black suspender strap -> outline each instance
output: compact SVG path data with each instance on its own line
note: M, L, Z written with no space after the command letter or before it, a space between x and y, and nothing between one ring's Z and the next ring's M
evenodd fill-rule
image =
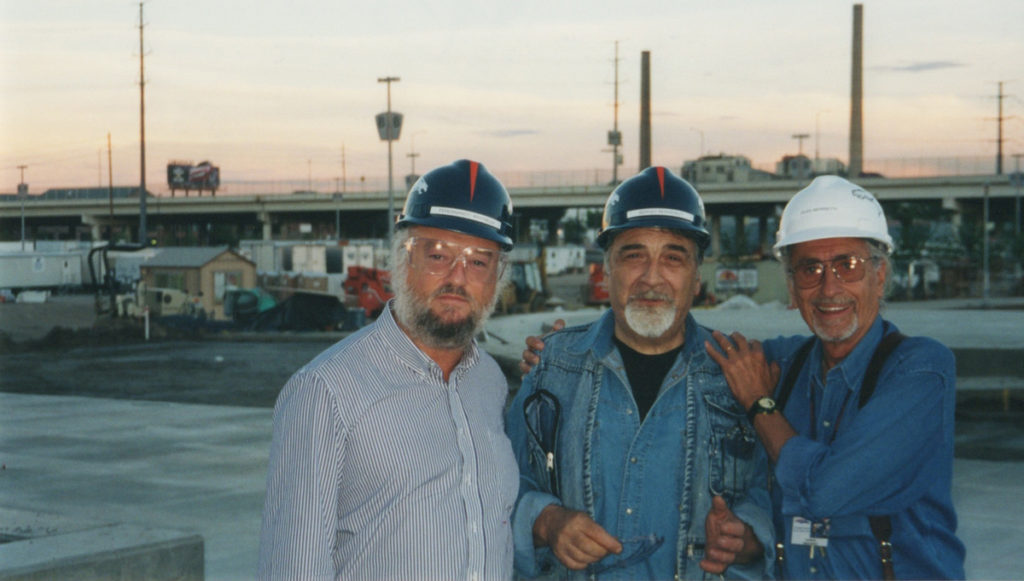
M862 382L858 407L863 408L874 393L881 370L888 357L906 336L898 332L885 335L876 349L870 361ZM869 521L872 531L879 544L880 556L883 572L883 580L888 581L895 580L893 565L893 550L891 542L892 528L891 518L887 514L879 516L870 516Z
M863 379L860 394L859 407L863 408L874 392L877 385L878 377L885 362L893 351L902 341L906 336L899 332L895 332L884 336L877 347L869 363Z
M863 408L874 393L881 370L889 356L906 336L898 332L885 334L873 354L862 381L858 407ZM893 553L891 541L892 529L891 518L887 515L869 516L869 521L873 534L878 541L884 580L889 581L895 579L893 567ZM795 353L793 361L777 391L776 403L779 410L783 410L798 376L806 361L815 339L811 337Z
M787 373L776 394L776 406L778 410L783 411L790 394L795 384L797 378L807 358L814 343L815 337L812 336L800 347L794 356L793 362L787 371Z

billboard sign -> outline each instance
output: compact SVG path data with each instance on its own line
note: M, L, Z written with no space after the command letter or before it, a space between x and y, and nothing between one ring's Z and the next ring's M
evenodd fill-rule
M167 167L167 183L172 192L179 189L184 189L186 193L190 190L209 190L214 193L219 187L219 169L206 160L194 166L187 162L170 162Z

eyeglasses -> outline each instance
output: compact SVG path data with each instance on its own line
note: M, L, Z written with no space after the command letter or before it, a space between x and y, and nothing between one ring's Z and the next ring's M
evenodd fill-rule
M847 283L857 282L864 278L866 271L865 262L874 261L875 257L861 257L854 255L841 255L826 261L803 261L794 268L788 270L796 286L804 289L813 288L823 283L826 270L830 270L838 280Z
M464 246L447 241L418 237L411 237L404 244L410 255L410 264L415 268L420 269L431 275L448 275L454 268L457 262L461 261L467 279L473 282L486 282L499 277L503 272L506 261L504 256L499 250Z
M612 569L629 567L647 560L664 542L664 537L649 534L645 536L637 537L620 541L623 546L622 556L618 558L612 555L587 567L587 572L591 575L598 575ZM606 563L603 561L611 561Z

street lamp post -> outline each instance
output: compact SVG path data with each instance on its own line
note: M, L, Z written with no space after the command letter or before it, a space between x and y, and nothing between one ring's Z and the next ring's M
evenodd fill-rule
M393 238L394 230L394 201L393 178L393 161L392 142L397 138L400 131L400 120L397 128L395 125L391 109L391 83L400 81L400 78L395 76L389 76L378 78L378 83L387 83L387 110L384 120L385 124L384 127L380 127L380 118L378 115L378 129L382 131L381 137L387 140L388 144L388 236L389 242Z

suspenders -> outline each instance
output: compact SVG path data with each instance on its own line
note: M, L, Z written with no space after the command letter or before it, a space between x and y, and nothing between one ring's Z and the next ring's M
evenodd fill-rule
M880 372L890 354L906 336L898 332L885 335L874 352L867 368L861 387L858 407L862 409L874 392ZM879 544L884 579L888 581L894 579L892 546L891 541L892 527L889 515L868 516L872 531ZM800 372L804 365L814 343L813 336L798 349L783 381L780 385L776 399L778 409L783 410Z

